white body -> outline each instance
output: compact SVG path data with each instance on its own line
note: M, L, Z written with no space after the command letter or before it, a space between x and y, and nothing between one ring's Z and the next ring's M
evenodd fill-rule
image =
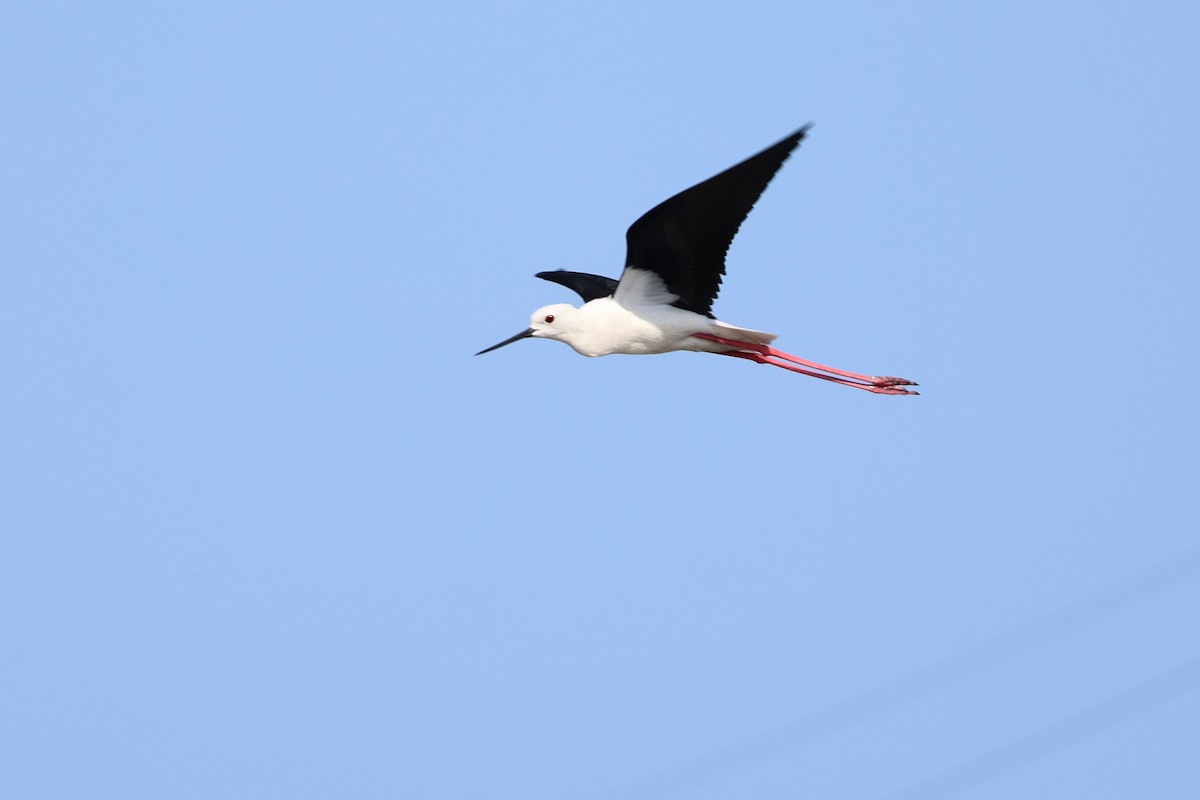
M593 300L577 308L568 304L555 304L538 309L531 318L532 337L562 340L582 356L595 357L613 354L657 354L680 350L708 352L725 352L735 348L694 337L695 332L758 344L768 344L777 337L773 334L736 327L693 312L662 304L623 304L614 297Z

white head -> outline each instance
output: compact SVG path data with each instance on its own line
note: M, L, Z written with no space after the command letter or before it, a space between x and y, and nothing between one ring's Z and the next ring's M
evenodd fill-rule
M525 338L545 338L566 341L572 330L575 316L580 310L568 304L553 304L537 309L531 316L530 327L512 337L481 351L475 355L483 354Z

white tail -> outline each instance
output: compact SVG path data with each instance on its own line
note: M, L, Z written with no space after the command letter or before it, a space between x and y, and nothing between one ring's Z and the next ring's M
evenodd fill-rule
M727 338L746 341L758 344L769 344L777 338L775 334L738 327L718 320L713 321L714 326L723 329L722 338Z

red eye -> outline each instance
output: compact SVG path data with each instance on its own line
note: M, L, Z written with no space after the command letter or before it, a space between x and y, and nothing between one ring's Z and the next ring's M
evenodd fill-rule
M548 324L553 323L555 319L554 315L550 314L552 315L546 315L544 319L544 322Z

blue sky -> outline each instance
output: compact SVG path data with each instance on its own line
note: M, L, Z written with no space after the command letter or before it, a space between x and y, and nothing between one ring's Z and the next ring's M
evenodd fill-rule
M1197 346L1200 16L1194 3L517 3L511 4L29 4L4 11L0 34L4 259L0 351L5 374L0 557L0 781L5 796L31 798L1156 797L1195 798L1200 711ZM734 324L778 332L782 349L848 369L916 378L921 398L878 397L740 361L697 354L583 359L559 343L524 342L477 359L471 354L523 328L534 307L575 298L532 274L555 267L618 275L626 227L643 211L812 121L813 131L765 194L733 245L717 315Z

